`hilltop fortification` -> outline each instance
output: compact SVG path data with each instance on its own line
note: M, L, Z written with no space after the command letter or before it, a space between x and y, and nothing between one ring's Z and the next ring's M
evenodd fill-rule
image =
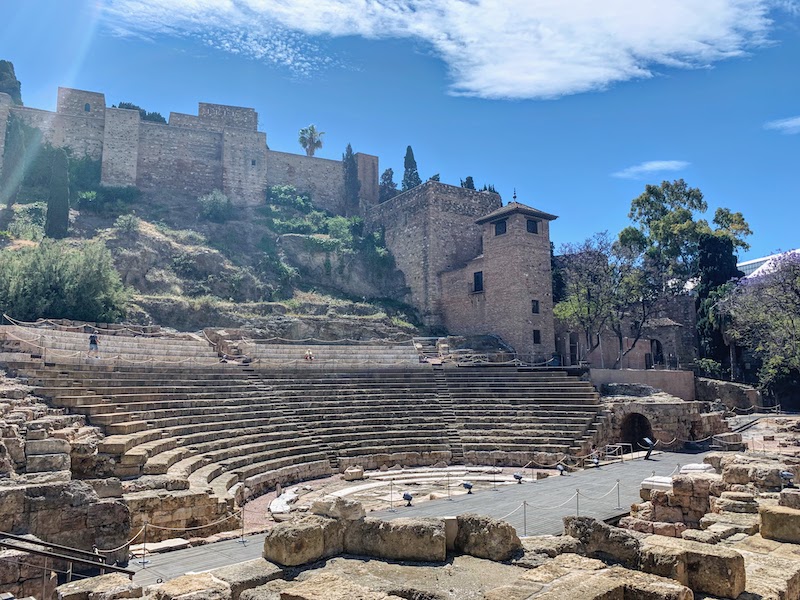
M273 151L268 148L266 133L258 130L258 115L255 109L200 102L197 116L171 112L168 124L142 121L139 111L105 106L105 94L59 87L56 112L12 105L11 97L0 93L0 139L4 139L8 118L12 114L42 131L45 140L56 147L68 147L76 155L102 161L102 184L110 186L136 186L144 191L153 190L197 197L219 188L239 205L255 205L263 201L267 187L274 185L293 185L301 192L310 194L318 206L339 214L358 214L378 202L378 157L357 152L356 157L361 188L358 206L345 206L341 161ZM0 149L0 169L4 157Z

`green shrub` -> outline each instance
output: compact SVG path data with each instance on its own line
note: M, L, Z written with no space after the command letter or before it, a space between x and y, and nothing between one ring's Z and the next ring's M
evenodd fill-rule
M231 218L233 211L233 206L229 198L223 192L215 189L210 193L198 198L201 213L203 217L212 221L220 223L224 222Z
M44 235L44 226L46 215L46 205L43 201L29 204L18 204L13 207L13 217L9 227L9 231L15 238L36 241L43 239Z
M281 185L268 188L266 198L267 204L290 209L304 214L309 212L314 209L309 196L298 193L295 187L288 185Z
M87 243L76 247L60 241L46 240L34 248L0 251L0 310L18 319L29 321L41 318L62 318L91 321L116 322L124 316L127 296L108 250L100 243Z
M100 187L101 173L101 160L93 160L89 157L75 158L70 155L69 163L70 198L77 198L80 192L91 191L95 191Z
M133 206L141 196L141 192L134 186L122 187L101 186L96 190L82 192L78 194L78 206L82 209L88 210L106 217L116 217L131 212Z
M114 226L121 235L132 236L138 234L141 222L139 218L132 214L125 214L127 215L122 215L115 220Z
M699 376L717 379L721 379L725 376L727 371L720 362L707 358L703 358L695 361L695 370Z

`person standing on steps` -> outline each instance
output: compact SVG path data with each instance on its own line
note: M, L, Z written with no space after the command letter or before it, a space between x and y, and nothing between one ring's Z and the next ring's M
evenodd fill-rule
M87 356L92 357L94 352L94 357L98 359L99 353L99 342L98 337L96 332L92 332L89 337L89 351Z

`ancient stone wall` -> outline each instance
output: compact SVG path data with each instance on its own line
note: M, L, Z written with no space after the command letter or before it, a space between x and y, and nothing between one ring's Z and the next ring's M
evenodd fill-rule
M404 274L411 290L412 302L420 311L426 326L442 326L442 291L440 287L440 273L462 266L481 253L481 227L475 224L475 220L501 207L499 195L466 189L430 181L371 209L367 215L367 227L372 230L384 230L387 246L395 258L397 266Z
M360 153L356 153L355 157L357 164L357 168L358 178L361 184L359 193L360 215L366 214L369 209L378 204L379 196L379 162L377 156Z
M692 401L696 400L695 391L695 378L692 371L682 371L630 369L603 369L591 368L590 373L590 379L597 388L604 384L613 383L634 383L647 385L687 401Z
M310 195L313 202L316 206L337 214L345 213L342 162L338 161L268 150L266 156L266 186L283 185L292 185L300 192Z
M258 124L258 116L255 110L251 108L240 107L200 102L198 110L198 117L204 122L213 123L218 125L223 128L235 128L248 130L256 132Z
M748 409L755 406L763 406L763 400L760 392L752 386L706 378L695 377L695 388L697 399L704 401L721 401L730 409Z
M102 155L104 128L105 122L104 111L85 116L54 113L25 107L12 107L11 112L22 119L25 123L40 130L45 141L56 147L68 147L72 149L76 156L87 156L95 160L100 160Z
M57 114L64 115L97 118L103 119L106 106L104 94L95 92L59 87L57 98Z
M139 149L139 139L141 118L138 110L108 108L105 113L104 140L102 158L102 168L101 181L103 185L112 186L136 186Z
M252 130L226 128L223 133L223 151L222 155L223 169L223 189L235 205L257 205L265 202L267 166L267 159L266 134Z
M223 187L222 142L222 134L200 130L176 128L166 125L151 123L141 123L137 170L137 186L145 190L159 190L168 189L188 195L198 196Z

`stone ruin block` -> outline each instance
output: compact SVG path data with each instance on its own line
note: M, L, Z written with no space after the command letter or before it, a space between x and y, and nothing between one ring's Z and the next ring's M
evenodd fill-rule
M795 509L800 509L800 489L796 488L786 488L781 491L779 498L779 505Z
M126 576L120 573L113 573L75 581L58 586L55 591L56 600L93 600L97 598L109 599L138 598L143 597L143 590L141 586L134 583Z
M760 530L762 538L769 539L796 544L800 544L800 509L796 509L783 506L767 506L761 505L759 509L761 524Z

